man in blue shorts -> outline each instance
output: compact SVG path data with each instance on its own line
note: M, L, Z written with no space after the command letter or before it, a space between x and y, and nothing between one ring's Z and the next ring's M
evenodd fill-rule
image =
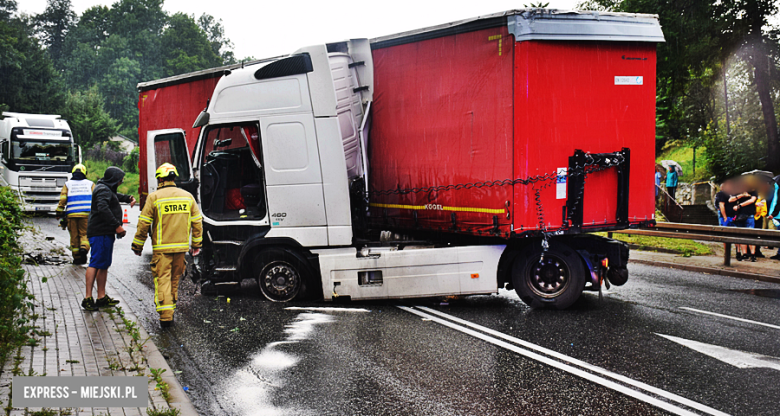
M123 181L125 174L121 169L112 166L106 169L104 176L95 187L92 196L91 210L88 218L87 235L92 250L88 267L86 273L86 296L81 305L85 310L94 311L102 307L112 307L120 302L111 298L105 293L107 278L107 272L112 262L113 247L116 235L121 239L126 233L122 226L122 210L119 202L128 202L132 208L137 200L131 196L117 193L117 188ZM95 302L92 296L93 285L97 279L97 294L98 298Z

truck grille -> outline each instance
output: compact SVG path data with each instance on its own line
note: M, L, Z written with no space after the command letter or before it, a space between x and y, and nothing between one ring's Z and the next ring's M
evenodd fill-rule
M22 199L26 206L26 210L47 211L53 211L58 204L62 186L67 179L63 177L35 177L23 176L19 178L19 187Z
M47 188L53 188L55 189L64 185L65 180L62 177L62 185L58 185L58 178L52 177L29 177L23 176L19 178L19 186L22 187Z

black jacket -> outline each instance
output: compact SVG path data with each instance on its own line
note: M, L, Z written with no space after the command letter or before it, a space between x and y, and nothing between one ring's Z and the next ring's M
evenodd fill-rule
M125 174L121 169L112 166L107 168L102 179L99 180L93 191L91 209L88 220L87 237L91 237L115 234L116 228L122 225L122 209L119 202L125 202L129 203L131 199L130 195L118 194L116 191Z

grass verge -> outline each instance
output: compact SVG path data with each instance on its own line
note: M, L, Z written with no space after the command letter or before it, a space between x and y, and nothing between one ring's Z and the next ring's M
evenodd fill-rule
M706 245L697 242L692 240L634 235L629 234L613 233L613 239L626 242L636 249L646 251L653 251L674 252L686 257L693 256L709 255L713 253L712 249ZM595 234L607 237L607 232Z
M706 180L712 175L709 169L708 162L705 156L706 148L700 147L696 149L696 173L693 172L693 148L688 146L682 145L677 142L671 142L665 146L656 159L656 163L660 163L663 160L673 160L679 163L683 170L683 174L679 179L680 182L694 182Z

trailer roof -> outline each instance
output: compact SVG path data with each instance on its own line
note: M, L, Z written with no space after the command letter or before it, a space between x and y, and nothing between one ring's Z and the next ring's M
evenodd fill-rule
M137 88L139 92L161 88L166 86L206 79L219 77L223 75L226 71L230 71L248 66L254 65L280 59L282 56L276 57L268 58L243 62L235 64L212 68L202 70L173 76L156 80L138 83Z
M400 33L370 39L372 49L376 49L495 27L508 26L516 41L535 40L629 41L646 42L665 42L657 15L605 12L529 8L505 11ZM145 91L197 80L221 77L226 71L276 60L284 56L278 56L271 58L256 60L183 74L137 84L139 92Z
M665 42L657 15L624 13L530 8L511 10L385 36L371 39L372 49L376 49L494 27L509 26L509 32L514 35L516 41L533 40L633 41L646 42Z

